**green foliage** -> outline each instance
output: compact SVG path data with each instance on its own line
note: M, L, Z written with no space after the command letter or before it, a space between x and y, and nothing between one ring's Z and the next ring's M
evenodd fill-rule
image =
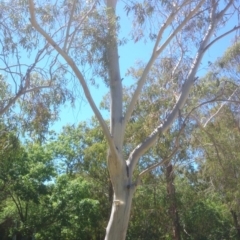
M184 221L185 228L187 235L184 239L208 240L213 239L211 240L220 239L233 239L231 231L231 223L229 214L226 214L227 210L225 206L220 204L216 202L210 201L207 198L205 201L201 201L196 202L189 207L188 211L184 212L182 218L183 223Z
M88 124L85 122L80 123L78 126L67 126L63 128L63 131L56 136L56 140L52 142L49 146L53 152L56 160L59 160L59 167L60 171L66 172L68 174L79 173L81 174L82 172L94 178L108 175L106 168L106 160L105 162L107 145L102 132L100 128L95 119L94 119ZM61 164L65 169L61 170Z
M240 139L238 119L234 110L234 106L230 107L225 106L212 123L208 125L206 130L198 136L198 140L201 146L203 156L200 160L201 173L204 181L212 183L209 186L209 190L218 194L220 199L228 206L228 211L236 213L238 217L240 212L239 205L239 179L238 172L240 171L239 158L239 147L238 143ZM237 222L235 223L236 231L240 220L237 216Z
M170 232L168 228L171 224L166 208L167 208L166 188L163 182L159 179L158 183L157 180L153 180L154 176L150 177L149 176L149 180L145 182L143 186L139 187L134 198L133 202L133 206L131 214L131 219L127 236L127 239L134 239L143 240L148 238L151 239L170 239Z
M183 175L176 174L175 184L176 192L176 202L177 210L179 215L181 232L181 238L185 240L198 239L235 239L234 225L229 211L227 207L217 195L212 194L208 197L206 191L206 186L202 185L201 181L197 182L188 179L187 172ZM170 201L166 189L166 183L163 175L156 176L152 175L144 177L144 185L139 187L134 198L130 224L127 236L127 240L136 239L140 240L149 238L154 239L173 239L172 234L172 221L169 212ZM191 173L191 175L197 176L199 172Z
M0 139L1 145L0 147L1 151L0 185L1 197L0 207L1 211L0 216L0 224L3 225L8 221L9 226L7 230L9 234L18 232L27 236L33 232L36 224L34 215L37 213L37 207L40 203L42 197L48 194L48 187L45 181L49 181L54 174L54 168L51 159L51 154L44 150L44 148L36 144L29 144L26 146L22 146L17 138L13 133L5 131L1 135Z
M230 70L235 72L235 74L238 74L240 71L240 41L237 41L226 51L221 59L219 59L217 63L219 66L221 68L225 70Z
M57 178L57 179L50 198L48 200L47 210L45 210L46 217L44 217L48 224L38 230L36 234L36 239L56 239L54 238L63 239L97 239L98 236L102 234L99 226L101 217L99 209L99 201L93 199L95 189L93 182L92 182L81 177L73 178L67 175L63 175Z
M103 239L110 206L108 202L108 177L106 173L105 156L106 144L98 125L94 121L90 124L83 123L76 127L68 126L47 146L29 143L25 146L21 145L12 132L2 136L1 140L2 148L8 143L6 151L2 151L2 159L12 159L2 164L6 168L1 172L2 186L4 187L4 176L8 177L10 185L2 191L0 208L1 226L8 226L8 235L17 232L30 236L35 232L35 239L67 239L71 240L78 239ZM227 206L220 201L222 197L218 195L205 198L208 185L202 179L197 171L178 171L175 180L177 207L179 213L182 239L234 239L233 223ZM127 239L160 239L172 239L172 221L168 211L169 203L163 166L159 171L155 171L145 176L142 184L137 191L134 199ZM53 159L62 161L68 167L68 162L72 163L71 171L63 171L61 175L55 176L52 163ZM165 135L166 145L159 150L163 156L171 141L171 136ZM158 154L157 150L149 153L149 157L144 158L145 164ZM13 198L21 204L22 209L27 209L27 215L18 210ZM212 134L216 129L212 127L207 131ZM218 140L224 139L228 134L222 138L220 129ZM213 125L218 127L218 132L220 123Z
M95 183L90 177L82 177L70 175L61 175L56 178L53 162L52 148L32 143L22 146L16 137L11 133L7 133L1 136L1 163L2 167L0 173L1 186L0 218L0 231L7 236L17 233L23 236L31 236L34 232L36 239L97 239L104 234L103 227L104 222L103 215L99 213L105 205L101 206L97 198L102 199L99 187L99 183ZM9 224L5 230L1 229L8 224Z

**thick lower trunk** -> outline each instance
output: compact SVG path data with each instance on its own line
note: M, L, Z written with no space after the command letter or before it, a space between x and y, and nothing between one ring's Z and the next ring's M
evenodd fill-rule
M129 221L130 214L133 195L133 190L131 189L124 189L121 193L119 192L116 196L114 193L114 201L113 199L111 214L110 219L107 226L105 240L125 240Z
M173 168L172 164L169 164L166 169L167 190L167 191L169 202L169 213L172 220L172 231L173 239L176 240L181 240L181 233L179 219L177 208L176 197L175 191L174 180Z
M124 240L126 237L130 214L133 195L136 188L130 183L132 178L129 172L125 161L114 159L109 153L108 160L108 166L111 180L113 189L113 197L111 213L107 228L106 229L106 233L105 240Z

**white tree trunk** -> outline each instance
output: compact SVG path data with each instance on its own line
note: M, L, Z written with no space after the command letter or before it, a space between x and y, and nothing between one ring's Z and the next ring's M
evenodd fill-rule
M134 187L131 187L131 178L129 173L129 169L126 162L122 157L122 151L124 131L123 122L123 113L122 106L123 102L122 83L120 75L119 59L117 37L116 24L113 20L116 16L115 14L116 0L107 0L108 14L108 20L109 36L110 40L107 51L108 61L108 68L110 81L109 83L110 87L111 101L110 112L111 110L110 125L110 131L115 148L116 148L117 154L110 149L108 157L108 167L112 184L114 194L113 197L112 207L110 219L107 226L105 240L125 240L129 221L131 206L134 191Z
M107 226L105 240L125 240L128 227L128 226L130 214L133 195L133 190L131 189L125 189L120 186L119 185L119 190L117 194L114 194L114 199L112 205L111 214L110 219ZM118 200L121 199L123 200Z
M122 162L117 161L110 156L108 156L108 166L110 170L111 179L114 192L113 200L110 219L107 226L105 240L125 240L126 236L129 220L133 195L136 187L131 185L131 180L132 178L125 163L118 165Z

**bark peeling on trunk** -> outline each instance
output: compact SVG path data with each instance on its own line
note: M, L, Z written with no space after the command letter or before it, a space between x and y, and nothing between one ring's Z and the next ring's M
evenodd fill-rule
M136 187L132 185L132 176L130 172L129 174L128 167L125 161L120 161L115 159L110 152L108 155L108 166L110 174L113 190L113 199L110 219L107 226L105 240L122 240L126 238L126 236L131 208L133 195Z

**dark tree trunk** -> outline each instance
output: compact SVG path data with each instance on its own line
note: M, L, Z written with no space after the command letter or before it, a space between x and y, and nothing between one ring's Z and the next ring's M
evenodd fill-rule
M169 201L169 212L172 222L172 231L173 239L176 240L181 240L181 235L179 219L177 208L176 196L175 192L174 179L173 167L172 164L168 164L166 168L166 172L167 188L167 193Z
M240 240L240 225L238 217L235 211L231 210L231 212L233 219L237 235L238 236L236 236L238 240Z

